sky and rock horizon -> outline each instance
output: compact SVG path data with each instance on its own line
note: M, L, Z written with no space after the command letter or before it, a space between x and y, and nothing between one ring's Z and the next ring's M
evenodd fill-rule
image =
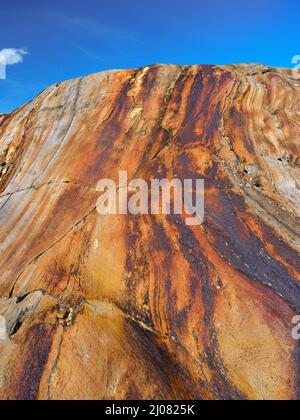
M213 0L209 2L202 0L175 0L171 3L165 0L153 0L149 2L114 0L107 2L96 0L54 0L50 2L38 2L34 0L27 0L26 5L20 0L2 0L0 14L1 21L0 36L0 60L9 57L5 80L0 79L0 114L8 113L27 102L45 88L60 81L110 69L134 68L156 63L175 64L226 64L250 62L282 67L295 67L292 58L300 54L300 48L298 44L298 17L300 10L299 0L254 0L247 2L235 0Z

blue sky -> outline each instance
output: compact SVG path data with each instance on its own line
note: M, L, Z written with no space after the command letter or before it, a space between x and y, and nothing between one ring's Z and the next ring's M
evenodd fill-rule
M300 54L299 30L300 0L147 0L1 0L0 51L5 48L26 48L29 52L22 63L7 67L7 80L0 80L0 113L7 113L30 100L47 86L63 80L108 69L132 68L157 63L200 64L219 64L249 62L258 62L281 67L292 67L291 61L293 56Z

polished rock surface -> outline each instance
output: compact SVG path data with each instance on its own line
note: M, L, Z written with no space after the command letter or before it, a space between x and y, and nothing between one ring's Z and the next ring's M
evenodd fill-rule
M11 114L0 118L0 399L296 399L300 397L299 343L292 338L292 318L300 313L300 80L294 79L291 71L249 64L228 66L193 66L157 65L135 70L105 72L51 86L31 102ZM104 178L118 179L119 170L127 170L129 179L178 178L205 178L205 219L202 226L187 226L181 216L136 216L114 215L102 217L96 212L97 182Z

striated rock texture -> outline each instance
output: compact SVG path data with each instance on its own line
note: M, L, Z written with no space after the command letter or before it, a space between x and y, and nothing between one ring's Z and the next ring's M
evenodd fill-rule
M293 79L291 72L258 65L185 67L158 65L136 70L105 72L51 86L30 103L11 114L0 117L0 399L298 399L300 395L299 343L292 338L292 318L300 312L300 112L300 81ZM206 207L204 226L187 227L182 216L98 216L96 183L103 178L118 179L119 170L127 170L130 178L205 178Z

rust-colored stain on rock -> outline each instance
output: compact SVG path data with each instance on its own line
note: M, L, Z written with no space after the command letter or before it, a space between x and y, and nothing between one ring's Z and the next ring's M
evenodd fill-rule
M299 382L300 343L292 338L292 318L300 313L300 224L300 82L294 79L291 71L256 65L222 66L192 66L158 65L135 70L105 72L51 86L31 102L9 115L0 117L0 399L7 399L267 399L300 399ZM187 226L183 216L173 215L111 215L102 217L96 212L97 182L102 178L118 179L119 170L127 170L129 179L178 178L205 178L205 219L202 226Z

